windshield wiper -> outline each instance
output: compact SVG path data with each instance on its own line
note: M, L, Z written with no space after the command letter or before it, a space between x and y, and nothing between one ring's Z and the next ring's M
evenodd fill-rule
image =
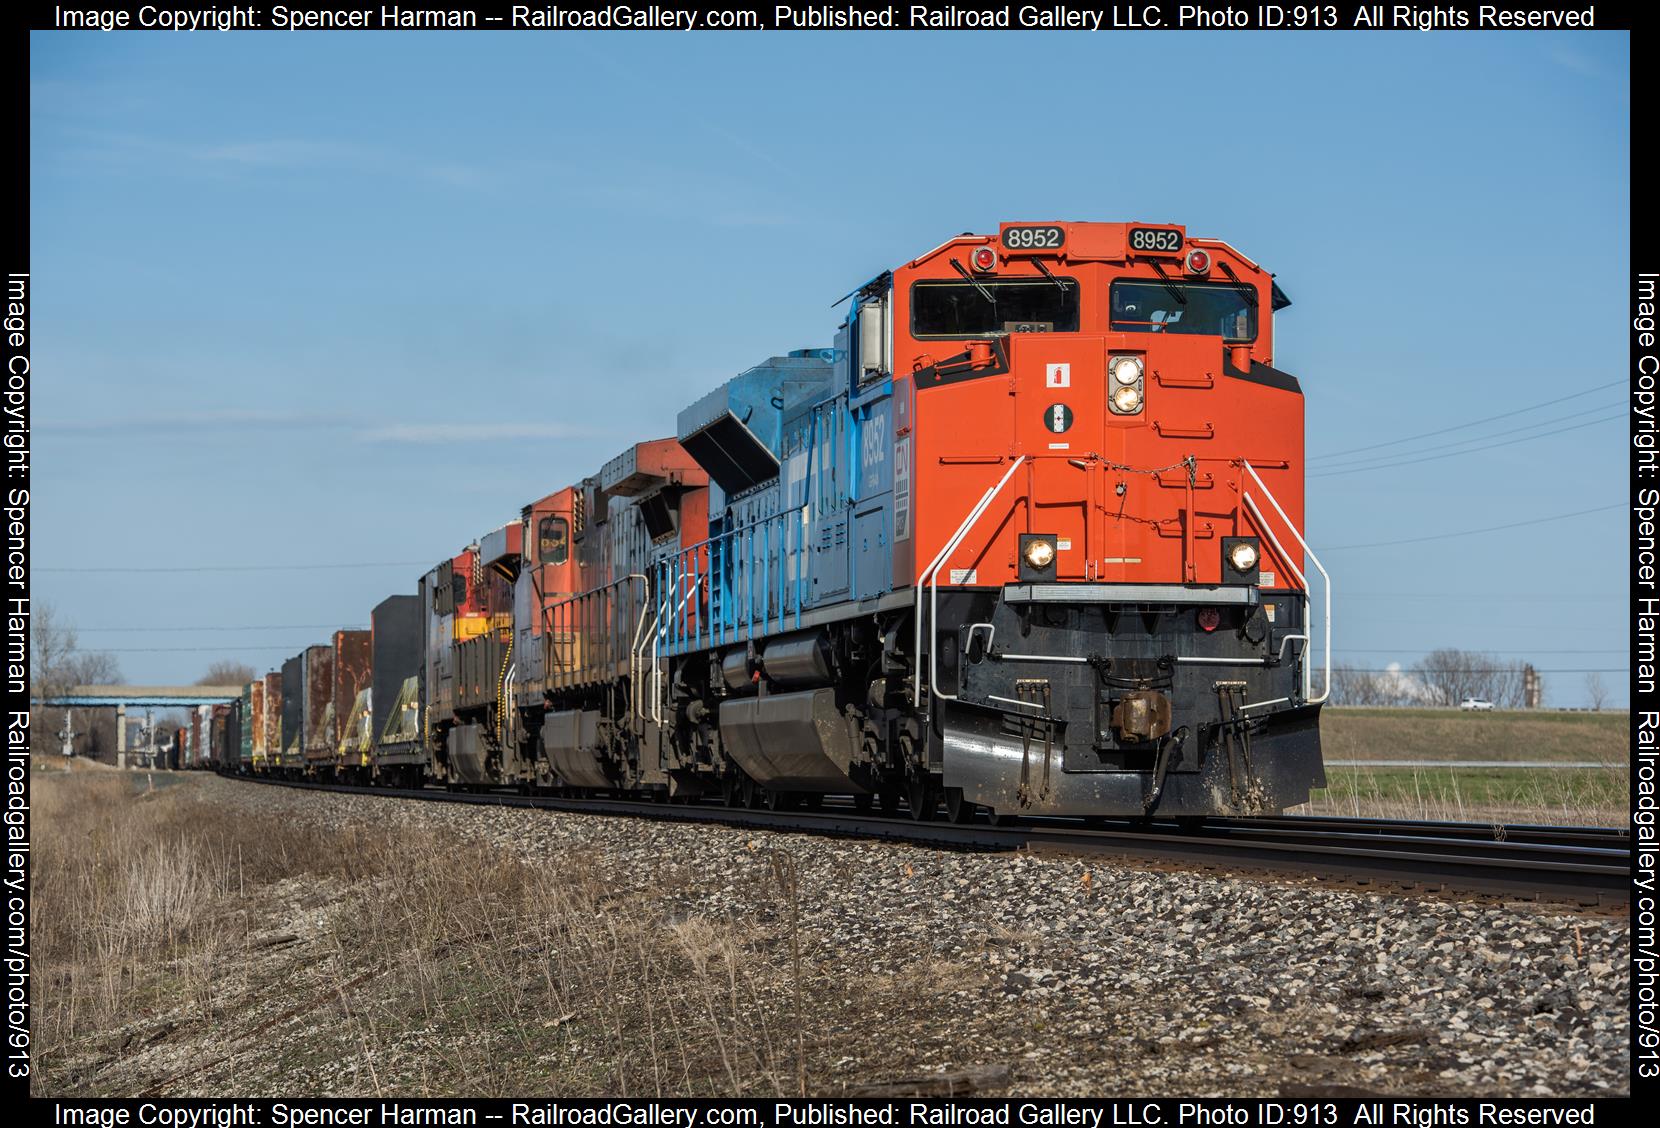
M1067 288L1067 283L1056 277L1044 263L1041 259L1035 258L1032 261L1038 270L1065 293Z
M1244 283L1227 263L1218 260L1217 264L1232 282L1237 293L1254 307L1257 300L1257 294L1255 289Z
M1157 274L1169 295L1180 305L1184 306L1188 303L1185 295L1174 285L1164 269L1161 263L1152 259L1149 263Z
M994 313L997 304L996 299L992 293L984 286L956 259L953 258L949 260L954 269L979 292L982 297L992 306Z

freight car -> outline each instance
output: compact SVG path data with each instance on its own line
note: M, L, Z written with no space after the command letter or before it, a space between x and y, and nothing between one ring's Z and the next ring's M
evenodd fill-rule
M422 576L414 605L397 595L375 610L367 700L352 702L356 765L375 781L624 794L785 806L839 794L918 818L1020 815L1200 815L1280 812L1324 784L1317 725L1330 674L1330 581L1303 537L1303 396L1297 378L1274 366L1274 317L1290 303L1267 270L1227 244L1167 223L1005 223L993 234L959 236L856 287L832 347L793 351L743 372L680 412L675 436L631 445L592 476L544 496ZM321 773L324 760L312 735L311 668L336 651L314 647L282 667L279 771ZM330 765L347 766L343 734ZM1323 581L1313 604L1308 565Z

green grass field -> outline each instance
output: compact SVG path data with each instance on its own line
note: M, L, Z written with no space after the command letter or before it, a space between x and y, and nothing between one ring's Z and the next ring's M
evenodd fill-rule
M1616 826L1626 822L1629 785L1629 716L1623 713L1461 712L1454 710L1342 708L1323 711L1321 727L1325 760L1454 761L1567 761L1599 765L1592 768L1560 768L1425 766L1327 766L1328 787L1314 796L1301 813L1469 821L1494 821Z

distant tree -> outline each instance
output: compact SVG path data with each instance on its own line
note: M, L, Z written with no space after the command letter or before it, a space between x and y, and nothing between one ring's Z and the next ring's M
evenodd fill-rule
M230 660L220 660L211 664L202 677L197 680L196 685L246 685L256 677L256 671L247 664Z
M1339 706L1366 705L1371 703L1366 700L1366 672L1343 666L1333 666L1332 674L1331 704Z
M1399 707L1417 703L1419 695L1416 683L1396 667L1382 670L1360 669L1349 667L1334 667L1332 673L1332 702L1339 705L1382 707Z
M1382 699L1383 689L1379 677L1373 671L1340 666L1333 668L1331 701L1334 705L1347 706L1376 706L1386 704Z
M1524 703L1523 662L1506 662L1491 654L1451 648L1443 648L1431 652L1412 667L1412 675L1422 684L1428 705L1455 706L1467 697L1485 698L1501 708L1520 708Z
M1600 712L1609 697L1609 691L1600 674L1596 672L1590 672L1586 677L1586 690L1592 709Z
M81 650L76 629L49 602L35 605L30 622L31 694L41 698L58 697L75 686L117 684L123 679L116 658L107 652ZM40 753L60 753L66 716L64 708L31 707L31 750ZM96 754L106 742L113 747L114 717L104 717L105 710L77 709L74 729L86 742L77 741L77 750Z

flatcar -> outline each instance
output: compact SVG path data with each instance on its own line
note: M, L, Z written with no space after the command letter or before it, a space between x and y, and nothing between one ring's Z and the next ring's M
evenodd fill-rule
M1317 720L1330 678L1330 580L1304 539L1303 393L1298 379L1275 365L1275 319L1290 303L1270 272L1225 242L1165 223L1006 222L993 233L960 235L857 286L831 345L772 356L681 410L675 435L631 445L588 477L553 491L435 565L410 596L392 596L372 616L369 672L332 698L353 739L324 723L322 686L336 650L313 646L262 682L264 717L281 716L280 733L243 757L250 770L310 775L334 770L379 783L499 787L789 807L834 794L919 819L1032 814L1130 817L1278 813L1324 784Z

